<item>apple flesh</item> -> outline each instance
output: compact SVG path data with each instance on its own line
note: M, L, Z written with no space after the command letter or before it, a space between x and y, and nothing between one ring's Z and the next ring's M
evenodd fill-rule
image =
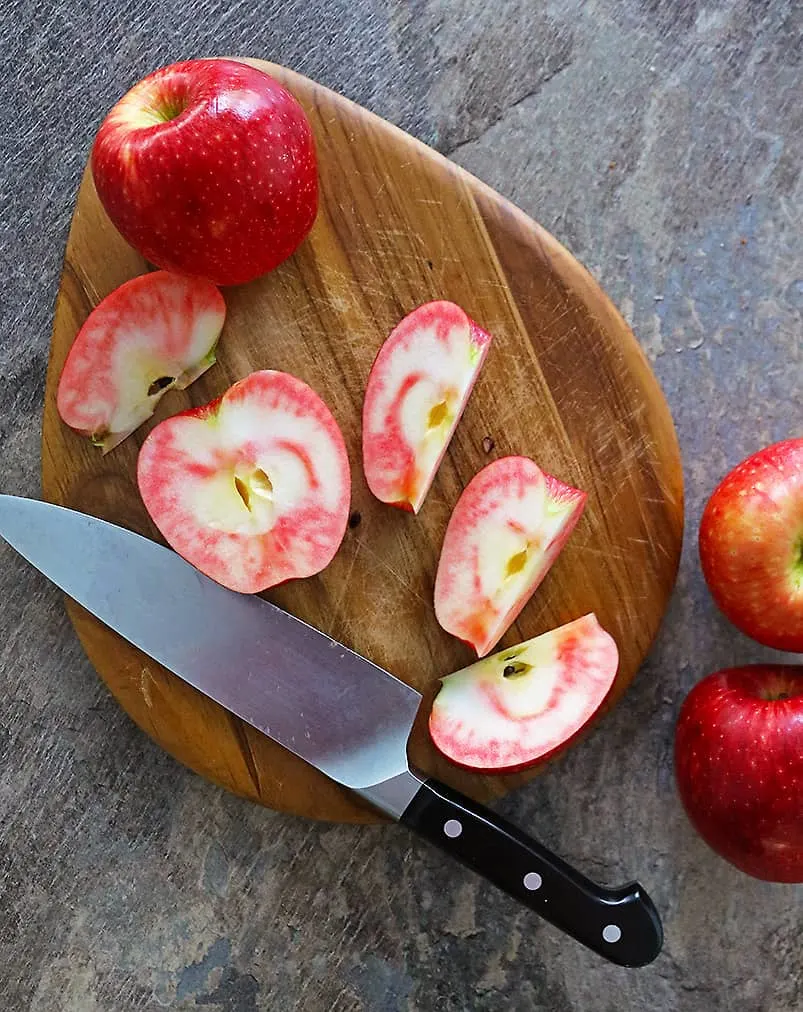
M299 378L277 371L258 371L235 383L218 401L167 419L155 427L143 444L138 461L137 477L140 493L150 516L168 543L199 570L230 589L252 594L290 579L310 576L324 569L336 554L344 535L349 514L350 470L343 438L335 420L321 398Z
M501 651L443 679L430 715L429 728L434 745L450 760L466 768L489 773L511 772L542 760L575 736L601 707L615 679L618 666L618 651L614 639L601 627L594 614L590 614L550 632Z
M461 308L451 302L439 301L421 306L402 320L383 344L373 364L366 388L363 412L363 457L365 478L372 492L381 501L415 513L420 510L462 414L488 351L491 337L467 316Z
M519 456L510 456L493 461L475 475L458 500L447 527L436 576L434 595L436 617L443 628L473 646L480 658L489 652L512 624L557 557L585 508L586 494L543 472L531 459Z
M292 254L311 229L317 210L318 189L316 156L311 126L296 99L274 79L258 69L234 60L190 60L164 67L140 81L112 108L100 127L92 149L91 166L97 193L110 219L128 243L152 263L177 272L202 276L222 286L242 283L268 272Z
M694 827L716 852L750 876L777 882L803 882L803 665L751 665L710 674L695 686L684 701L677 723L675 745L675 773L681 800Z
M76 336L62 370L57 393L57 408L63 421L101 447L104 453L115 447L151 415L160 399L171 388L184 389L215 363L215 349L225 318L226 306L218 288L203 279L183 277L160 271L137 277L121 285L94 308Z
M715 490L704 510L699 535L699 550L704 576L715 601L728 619L746 634L761 643L780 650L803 652L803 437L776 443L747 458L731 471Z

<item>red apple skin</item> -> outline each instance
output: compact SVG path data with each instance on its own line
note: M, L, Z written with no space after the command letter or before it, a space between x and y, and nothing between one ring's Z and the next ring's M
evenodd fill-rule
M724 670L707 676L693 688L682 705L676 730L675 751L675 773L681 800L694 827L716 852L747 874L763 880L792 883L803 882L803 665L752 665Z
M241 284L268 272L292 254L311 229L317 212L318 190L317 165L312 128L297 100L273 78L252 66L229 60L191 60L161 68L138 83L111 109L96 135L91 158L92 173L100 201L121 235L149 261L167 270L204 277L220 285Z
M744 633L763 644L784 651L803 652L803 437L774 444L752 455L735 467L716 488L703 513L699 537L699 550L704 576L715 601L726 617Z

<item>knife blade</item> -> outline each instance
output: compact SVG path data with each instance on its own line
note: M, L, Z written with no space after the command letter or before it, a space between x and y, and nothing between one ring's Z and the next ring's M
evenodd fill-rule
M177 554L133 532L81 513L40 501L0 494L0 537L79 604L146 654L245 721L365 800L449 853L589 948L618 965L641 966L655 959L662 945L661 921L649 896L636 881L614 889L597 885L493 812L408 766L407 741L422 698L418 692L359 654L264 599L227 590L199 572Z

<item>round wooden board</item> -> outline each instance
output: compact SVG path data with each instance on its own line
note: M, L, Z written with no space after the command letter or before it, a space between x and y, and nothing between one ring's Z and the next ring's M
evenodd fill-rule
M362 516L326 572L270 591L272 600L378 663L423 692L425 698L409 748L413 763L480 800L489 800L530 779L538 767L513 776L485 777L455 769L430 746L425 722L439 677L472 661L470 650L440 629L432 608L433 581L446 522L463 486L490 459L513 453L530 455L546 470L589 493L585 514L556 564L502 643L508 646L593 610L619 643L621 665L609 706L625 692L656 633L676 576L683 526L681 462L671 417L653 374L629 328L590 275L553 237L489 188L413 138L335 93L281 67L249 60L273 74L295 94L311 118L320 158L321 207L313 232L291 259L257 282L225 290L228 312L217 364L186 392L169 392L153 420L106 457L59 421L55 394L65 356L88 311L118 285L149 267L117 234L99 204L89 171L84 175L71 228L55 315L43 424L43 485L45 497L160 539L137 494L134 470L138 448L154 423L189 406L206 403L253 369L278 368L300 376L323 396L343 429L353 469L352 508ZM425 505L417 518L382 505L369 494L360 468L360 413L365 382L375 353L394 325L420 303L439 298L454 300L495 337L488 359ZM373 821L379 817L339 787L169 673L69 601L70 616L93 665L134 721L176 758L220 785L273 808L334 821Z

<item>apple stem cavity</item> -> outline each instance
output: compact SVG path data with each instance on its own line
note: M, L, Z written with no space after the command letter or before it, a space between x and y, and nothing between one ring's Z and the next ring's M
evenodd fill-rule
M188 102L186 97L174 96L164 101L162 105L152 110L154 116L158 122L166 123L177 119L187 108Z

